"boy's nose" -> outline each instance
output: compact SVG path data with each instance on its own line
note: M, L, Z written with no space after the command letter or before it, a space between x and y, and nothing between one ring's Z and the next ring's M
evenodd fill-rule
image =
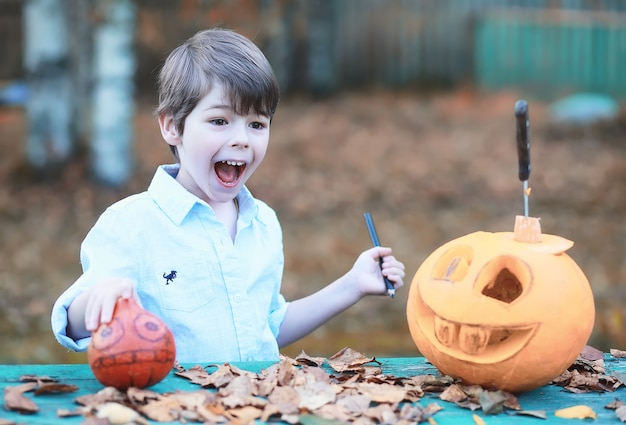
M249 148L249 144L248 142L243 140L237 139L238 140L233 140L233 142L231 144L232 147L240 148L244 149L248 149Z
M237 126L230 144L234 147L245 149L249 148L249 141L247 131L247 126Z

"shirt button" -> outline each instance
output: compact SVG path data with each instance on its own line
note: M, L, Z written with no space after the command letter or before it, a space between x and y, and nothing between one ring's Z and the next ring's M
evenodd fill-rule
M234 301L237 303L241 303L243 299L243 296L239 294L238 294L234 296Z

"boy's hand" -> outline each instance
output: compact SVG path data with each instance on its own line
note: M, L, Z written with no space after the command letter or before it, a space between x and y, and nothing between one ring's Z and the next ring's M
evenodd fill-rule
M329 285L306 297L290 302L284 319L281 325L277 340L281 348L288 345L308 334L330 319L357 302L365 295L382 295L387 293L387 288L382 276L386 276L396 289L403 287L404 265L393 256L391 248L385 247L375 247L362 252L350 270L344 275ZM379 258L383 258L382 267L382 273Z
M109 323L112 319L112 317L117 300L121 297L127 299L133 297L139 302L138 298L135 292L135 286L132 280L124 278L110 278L102 281L90 290L83 294L86 298L85 301L85 310L84 317L86 329L92 332L96 330L101 323Z
M358 288L362 295L382 295L388 293L383 279L383 275L392 282L395 290L403 286L403 279L405 275L404 268L404 264L391 255L393 249L386 247L374 247L363 252L357 259L350 272L356 280ZM382 267L382 272L379 262L379 258L383 258Z

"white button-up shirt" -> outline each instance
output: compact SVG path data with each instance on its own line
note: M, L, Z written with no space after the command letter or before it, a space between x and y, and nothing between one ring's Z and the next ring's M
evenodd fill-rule
M160 317L174 333L178 362L218 362L256 360L277 360L279 353L276 338L288 304L280 293L284 261L281 228L274 211L261 201L255 199L245 187L237 196L239 211L236 239L232 240L223 224L219 222L210 206L183 188L174 178L179 165L166 165L158 168L148 190L117 202L105 211L83 241L80 256L84 274L58 298L54 306L51 318L52 329L59 343L74 351L87 350L90 337L75 341L66 335L68 307L78 294L105 278L124 277L133 279L143 307Z

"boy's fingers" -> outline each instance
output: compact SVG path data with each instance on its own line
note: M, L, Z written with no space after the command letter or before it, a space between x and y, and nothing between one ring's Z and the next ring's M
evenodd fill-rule
M85 308L85 328L90 331L94 331L97 326L98 322L99 308L95 305L96 300L93 296L89 296L86 301Z
M128 299L135 296L134 283L132 280L125 278L120 280L121 291L120 296L125 299Z
M90 331L94 331L96 328L96 321L91 318L92 317L86 316L85 321L85 326L86 330Z
M107 303L103 304L102 309L100 315L100 323L107 323L111 322L115 304L114 304Z
M392 249L388 247L386 247L378 246L371 249L375 252L376 259L377 258L383 258L391 255Z

